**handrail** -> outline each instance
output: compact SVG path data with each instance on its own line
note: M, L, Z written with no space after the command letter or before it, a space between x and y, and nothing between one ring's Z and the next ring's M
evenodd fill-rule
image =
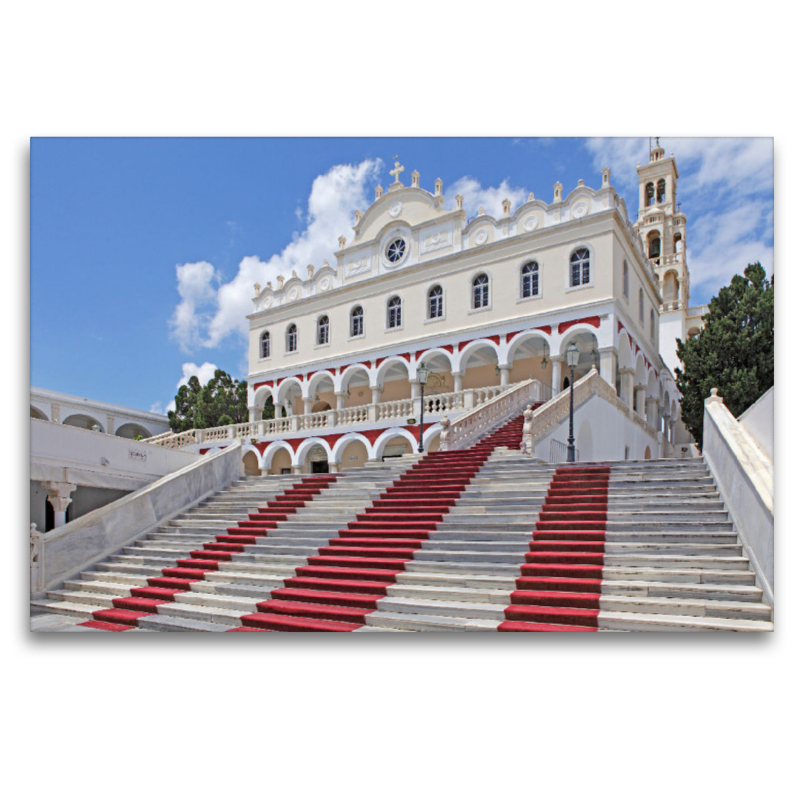
M537 379L530 379L521 383L507 387L504 391L488 401L465 413L454 422L450 422L446 417L441 422L440 451L457 450L468 447L522 410L529 403L545 402L552 395L552 388Z

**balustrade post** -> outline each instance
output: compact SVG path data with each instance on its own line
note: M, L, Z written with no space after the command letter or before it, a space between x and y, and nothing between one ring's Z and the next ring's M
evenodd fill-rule
M205 431L202 429L197 429L195 432L195 443L203 443L205 439Z
M333 427L335 424L336 411L332 410L328 410L326 413L326 423L328 427Z
M236 426L234 425L231 425L227 426L227 438L231 440L235 439L236 438L235 434L235 430Z
M303 398L304 408L304 414L308 415L312 413L313 399L311 398Z
M454 382L454 392L462 392L462 386L463 372L452 371L451 374L453 378Z
M336 410L341 411L345 409L347 394L346 392L336 392Z
M290 431L295 432L299 430L299 417L295 415L288 418L289 422L289 427Z
M249 422L257 422L259 418L261 410L256 406L248 406Z
M377 386L371 386L370 388L372 392L372 404L377 405L380 401L381 391L381 387Z
M472 410L475 406L475 389L469 389L464 392L464 410Z
M367 416L369 422L377 422L377 405L374 403L367 405Z

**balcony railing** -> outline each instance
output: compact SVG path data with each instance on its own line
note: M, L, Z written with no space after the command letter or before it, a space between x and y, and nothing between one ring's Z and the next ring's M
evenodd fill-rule
M271 436L289 435L306 431L319 431L330 428L351 428L370 424L402 421L419 416L420 399L407 398L372 404L285 417L269 420L263 420L205 429L194 429L179 433L164 433L144 441L174 449L194 444L217 443L237 439L259 439ZM426 416L438 416L466 411L485 404L502 394L511 391L521 383L505 386L484 387L453 392L429 395L424 398Z

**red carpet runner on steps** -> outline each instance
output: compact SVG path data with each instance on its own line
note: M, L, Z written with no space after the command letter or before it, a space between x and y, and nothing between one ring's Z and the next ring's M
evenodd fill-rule
M521 439L522 417L512 421L470 449L461 451L429 453L403 474L362 513L314 556L310 557L307 566L297 567L296 576L285 581L286 588L271 591L272 599L258 604L259 612L242 617L243 626L231 632L266 630L352 631L365 624L366 616L377 608L377 603L436 526L449 511L461 493L495 448L502 445L518 448Z
M231 560L234 553L243 551L246 544L255 544L258 538L267 535L268 529L277 527L277 522L284 520L336 480L336 475L315 475L304 478L290 489L268 502L266 507L260 507L257 513L251 513L248 520L240 522L238 528L228 528L227 533L217 535L214 542L203 543L203 549L190 552L191 558L177 560L177 567L163 568L161 577L147 578L148 586L132 588L130 597L114 598L113 607L92 613L95 620L80 623L85 626L114 631L126 631L136 626L139 618L154 613L156 606L174 601L176 594L190 589L193 582L204 580L206 572L218 569L218 562Z
M558 467L552 480L533 535L526 561L521 567L522 576L516 580L517 589L511 595L512 604L505 609L506 621L497 626L499 631L524 632L595 632L597 627L604 555L609 473L609 467Z
M241 616L242 625L227 632L313 631L348 632L361 627L379 600L450 508L496 447L519 448L522 432L521 415L467 450L429 453L407 470L360 515L294 572L295 576L284 581L285 588L270 591L271 599L257 603L258 612ZM229 561L248 544L252 544L337 478L333 475L309 476L235 528L231 528L191 554L191 559L178 560L177 567L162 569L163 577L149 578L147 587L131 589L131 597L114 599L114 608L94 612L94 620L82 624L107 630L131 630L139 618L155 612L157 606L177 599L175 595L190 589L193 582L203 580L207 571L218 569L218 561Z

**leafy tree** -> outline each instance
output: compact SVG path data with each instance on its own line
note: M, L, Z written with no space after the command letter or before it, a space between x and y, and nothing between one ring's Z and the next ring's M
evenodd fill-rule
M685 368L676 370L678 388L683 393L682 420L701 447L704 403L712 388L716 387L732 414L738 417L774 384L774 287L759 262L747 266L743 277L735 274L730 285L721 289L718 296L711 299L709 313L702 318L706 325L699 335L686 341L677 340L677 353Z
M179 432L196 428L200 429L244 422L248 421L247 394L247 381L235 381L230 375L222 370L216 370L214 377L203 387L196 376L190 377L188 383L180 386L175 398L176 410L167 412L172 432Z

